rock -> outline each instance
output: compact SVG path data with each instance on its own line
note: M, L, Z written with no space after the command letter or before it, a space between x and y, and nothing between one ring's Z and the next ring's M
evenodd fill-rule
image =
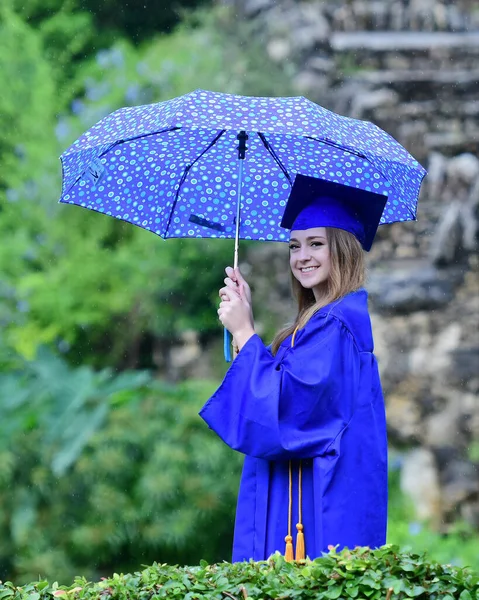
M198 359L201 354L201 348L198 339L198 335L196 331L188 330L183 333L181 337L181 345L173 347L170 351L170 365L173 370L183 369Z
M449 160L447 164L447 178L457 185L464 185L468 187L472 185L479 175L479 159L470 153L465 153Z
M479 214L478 216L479 196L479 159L469 153L464 153L446 162L445 169L445 184L442 194L443 198L450 203L445 205L431 247L430 255L433 262L439 266L449 265L461 261L472 251L476 248Z
M324 56L314 56L307 62L308 68L320 74L330 73L334 68L334 61L330 57Z
M280 62L288 59L291 52L291 44L288 39L280 38L274 38L268 42L266 49L269 56L272 60L276 62Z
M423 438L425 445L431 448L440 448L449 445L452 439L456 438L459 427L459 420L461 413L461 407L456 398L447 403L446 407L440 411L428 417L425 422L425 434Z
M399 393L393 393L387 395L387 405L386 409L388 428L390 439L393 443L401 445L406 444L419 443L421 435L421 415L419 406L411 396Z
M445 378L441 375L451 367L452 361L451 353L458 344L461 336L461 324L454 322L447 325L435 335L427 335L416 341L416 345L410 353L410 372L417 375L425 375L434 377L442 381Z
M473 347L463 347L459 346L451 351L452 363L449 370L448 378L450 382L460 387L465 387L473 382L474 380L479 381L479 346ZM479 392L479 388L473 391Z
M428 174L425 182L430 196L438 199L443 188L446 172L447 158L442 154L438 152L431 152L428 159Z
M312 94L320 94L328 85L328 77L318 77L318 75L310 71L303 71L303 72L294 77L294 84L299 93L306 96L310 96Z
M400 483L401 491L413 501L417 519L429 522L438 528L441 521L442 513L441 491L440 487L438 471L434 455L430 450L423 448L416 448L405 455L403 461L400 478Z
M297 9L301 17L298 30L294 32L297 47L303 49L317 49L325 46L329 47L330 31L329 23L322 13L319 5L302 2L298 4Z
M464 219L469 211L465 211L460 202L454 202L445 208L440 222L431 245L430 255L433 263L438 266L445 266L450 265L460 260L464 255L464 248L462 244L463 236Z
M387 273L378 271L371 273L368 283L368 288L373 306L377 311L393 314L409 313L422 310L431 310L445 305L450 302L453 297L454 289L460 277L460 273L449 273L445 274L432 267L425 266L421 268L401 269Z
M385 106L394 106L398 104L398 94L391 90L384 88L375 91L365 92L357 94L354 99L351 106L351 117L359 119L364 118L364 113Z
M275 1L273 0L247 0L243 3L245 8L243 8L244 12L247 17L251 18L264 11L273 7L274 7Z
M452 457L443 463L441 474L443 509L445 513L450 515L454 513L456 507L468 500L477 499L479 492L479 474L477 466L465 460L458 457Z

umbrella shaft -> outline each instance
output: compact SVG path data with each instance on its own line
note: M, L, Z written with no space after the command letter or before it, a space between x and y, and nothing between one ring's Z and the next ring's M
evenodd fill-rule
M239 235L240 227L241 199L243 171L243 167L244 159L239 159L238 181L237 196L236 224L235 238L234 261L234 268L237 269L238 265Z

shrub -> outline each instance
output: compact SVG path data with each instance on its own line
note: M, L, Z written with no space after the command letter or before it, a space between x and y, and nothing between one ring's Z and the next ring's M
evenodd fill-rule
M9 582L0 586L0 598L11 600L45 600L53 597L87 599L100 598L104 599L159 598L190 600L202 598L212 600L257 598L261 600L294 598L298 600L332 600L344 598L379 600L384 598L398 600L407 598L453 600L477 600L479 596L479 575L471 570L431 563L422 555L399 553L398 546L386 546L374 551L364 548L336 553L334 549L327 555L314 561L304 561L300 563L288 563L278 554L263 562L209 564L203 561L196 567L179 567L156 563L140 572L126 575L115 575L98 583L90 583L78 577L71 586L65 587L42 580L19 588Z
M7 373L0 372L0 572L0 579L12 578L22 583L40 576L67 583L79 572L94 580L115 570L130 571L155 560L192 564L203 558L213 562L229 556L241 457L219 442L198 416L198 411L216 386L212 381L189 381L174 385L151 378L147 373L126 371L119 374L106 370L97 372L86 366L74 369L44 349L33 362L18 360L17 368Z

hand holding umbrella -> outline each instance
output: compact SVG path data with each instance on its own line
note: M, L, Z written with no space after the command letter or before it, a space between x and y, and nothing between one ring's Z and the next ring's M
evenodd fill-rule
M218 315L221 322L231 333L238 348L241 349L243 346L255 332L251 303L251 292L249 286L241 274L239 268L233 269L228 266L226 270L227 276L225 279L225 287L220 289L219 294L221 301L218 310Z
M245 298L250 305L252 305L252 300L251 291L249 285L244 278L241 273L239 267L233 268L228 266L225 270L227 276L224 281L225 284L232 289L239 291L240 295L244 295Z

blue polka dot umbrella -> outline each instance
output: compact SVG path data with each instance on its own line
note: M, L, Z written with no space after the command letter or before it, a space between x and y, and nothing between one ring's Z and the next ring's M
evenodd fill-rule
M401 144L374 124L338 115L302 97L250 97L197 90L189 94L160 103L119 109L104 118L86 132L62 154L63 180L61 202L77 205L127 221L163 237L235 238L235 267L238 259L238 240L288 241L288 233L279 226L296 173L323 179L388 196L380 224L415 219L418 194L425 171Z

